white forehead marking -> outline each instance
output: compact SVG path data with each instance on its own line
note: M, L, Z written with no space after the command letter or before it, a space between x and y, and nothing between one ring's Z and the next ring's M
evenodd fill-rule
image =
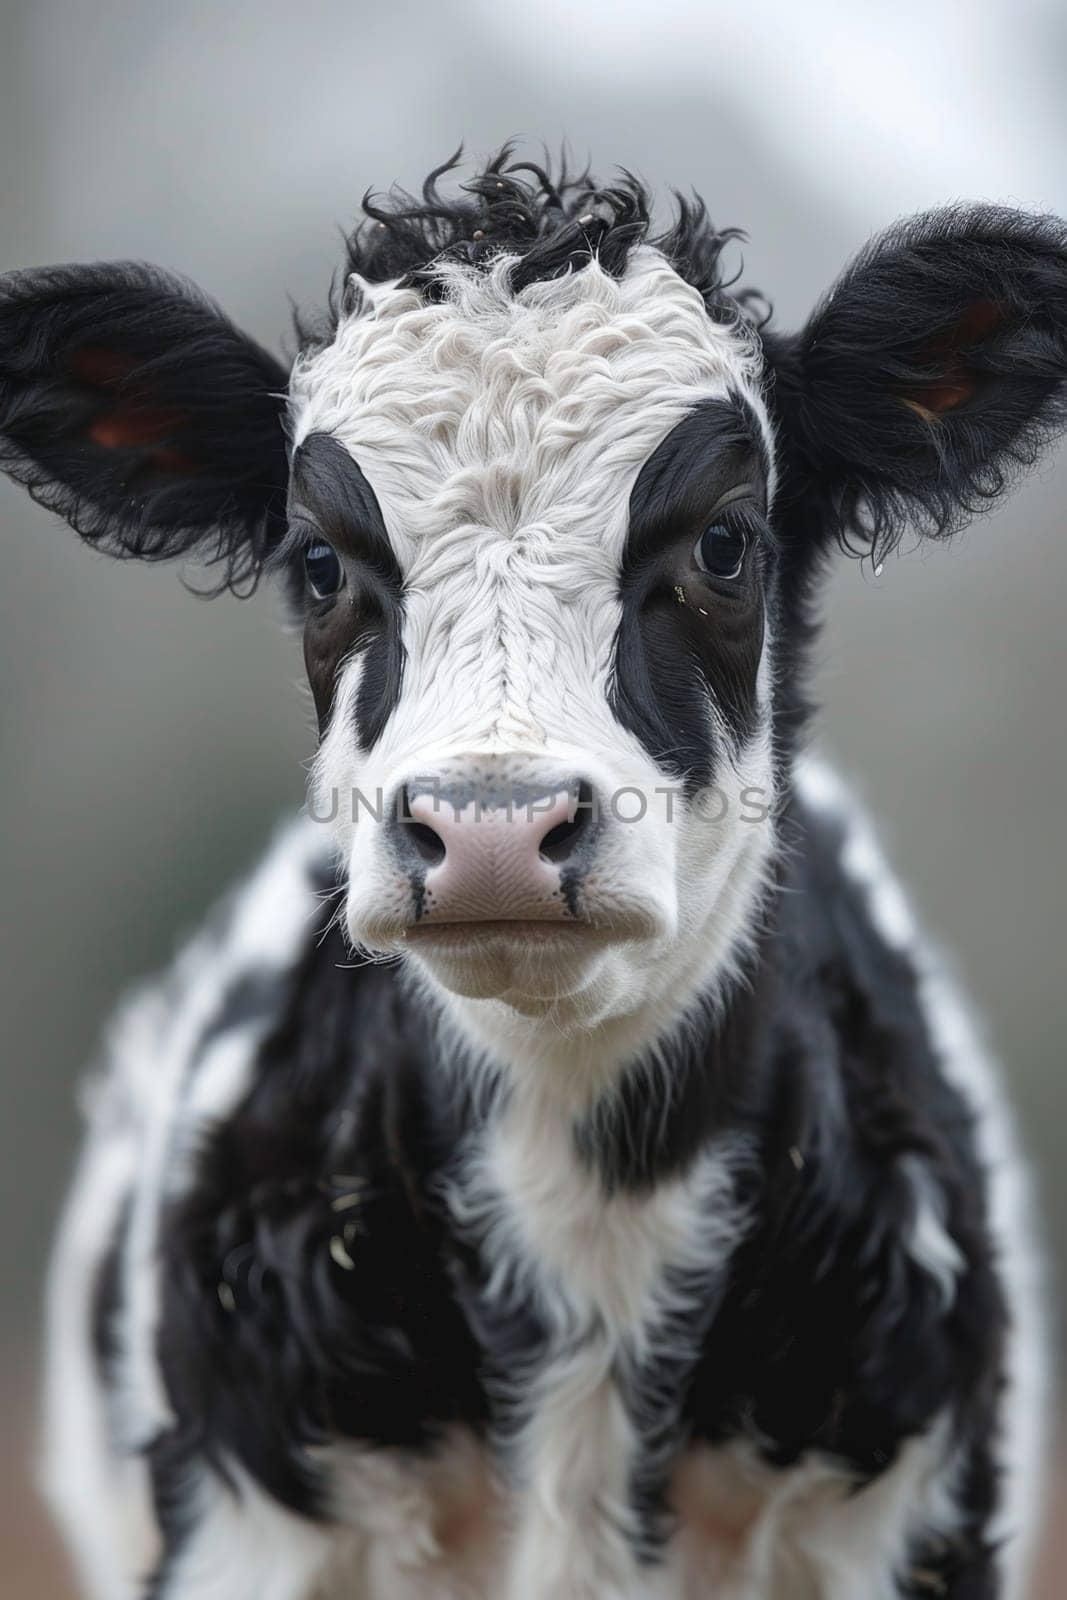
M609 690L620 615L618 577L634 478L657 445L700 399L744 396L772 441L760 393L761 354L751 329L713 322L700 297L653 246L634 250L624 277L615 280L596 265L511 293L507 257L486 272L454 265L441 269L443 297L431 304L415 289L359 283L363 300L342 323L332 344L297 363L292 381L294 443L314 432L330 433L349 449L373 487L405 579L403 694L374 753L379 764L402 767L443 741L458 750L531 748L567 738L586 752L638 745L609 710ZM354 682L358 660L345 669Z
M623 278L609 277L596 263L561 278L535 283L513 295L507 281L514 258L503 258L487 271L452 264L439 269L446 296L430 304L417 289L361 283L360 304L341 324L332 345L296 363L291 384L295 444L314 431L332 434L356 457L378 494L389 533L405 568L416 565L430 535L438 549L441 535L480 528L536 545L551 535L557 556L573 534L616 555L623 532L625 503L638 470L658 443L699 399L743 394L761 420L770 452L771 432L760 394L761 359L756 338L744 324L715 323L698 294L653 246L635 248Z

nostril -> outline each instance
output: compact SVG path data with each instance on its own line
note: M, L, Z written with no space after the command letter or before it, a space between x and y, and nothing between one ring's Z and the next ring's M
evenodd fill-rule
M401 820L405 837L409 845L424 863L431 867L440 865L444 861L446 854L446 845L440 835L429 825L416 820L411 811L407 789L402 793Z
M427 825L412 822L409 827L409 837L416 852L429 866L439 865L445 859L446 847L439 835Z
M539 844L539 854L553 864L561 864L572 856L583 838L591 831L593 819L593 790L589 783L582 781L578 786L574 803L573 815L548 831Z

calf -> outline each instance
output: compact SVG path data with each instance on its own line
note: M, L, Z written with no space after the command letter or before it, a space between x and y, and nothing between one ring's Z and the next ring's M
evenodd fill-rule
M1040 1495L1041 1363L1023 1184L1000 1094L964 1010L924 953L868 830L832 776L800 755L815 584L836 546L885 555L907 526L939 538L991 503L1059 425L1067 363L1067 233L1059 222L987 207L939 211L899 226L865 250L797 337L778 333L719 274L724 242L695 202L655 237L641 184L556 177L502 154L452 199L437 188L367 206L330 311L286 371L188 285L138 264L13 273L0 289L1 464L90 541L123 557L201 556L235 589L275 570L300 621L320 732L309 811L157 985L126 1006L90 1098L90 1141L59 1235L50 1296L47 1484L91 1594L102 1600L459 1600L874 1600L1018 1596Z

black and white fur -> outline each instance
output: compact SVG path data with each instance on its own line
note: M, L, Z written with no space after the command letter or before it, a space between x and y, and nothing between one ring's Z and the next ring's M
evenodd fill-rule
M924 950L866 824L834 778L799 751L814 585L832 550L847 543L883 555L907 525L939 537L991 502L1060 425L1067 364L1067 233L1058 222L990 208L954 209L907 222L867 248L798 337L776 333L718 274L723 243L697 204L655 239L641 185L556 179L503 153L455 201L437 189L368 206L332 308L287 373L184 283L132 264L19 272L0 284L0 463L88 538L123 556L204 555L238 589L277 569L300 619L320 727L312 816L292 825L172 971L121 1012L89 1101L90 1141L60 1230L51 1280L46 1481L91 1596L189 1600L496 1600L826 1600L1020 1597L1041 1499L1042 1356L1025 1187L1006 1110L966 1010ZM568 863L548 932L492 920L447 937L389 819L350 810L349 794L405 796L429 774L449 788L571 784L651 802L631 824L607 808ZM741 567L710 577L694 551L725 505L743 518ZM333 550L341 588L321 600L307 587L307 552Z

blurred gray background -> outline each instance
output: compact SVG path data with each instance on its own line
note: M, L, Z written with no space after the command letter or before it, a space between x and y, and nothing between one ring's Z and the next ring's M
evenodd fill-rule
M795 325L865 237L902 213L955 198L988 198L1067 213L1067 17L1056 0L899 1L880 16L820 0L722 6L691 0L396 0L388 7L330 0L163 4L163 0L5 0L0 27L0 270L74 258L143 257L190 275L268 345L288 333L288 295L307 307L320 302L365 187L418 181L462 140L481 154L512 133L591 155L601 172L625 164L657 185L699 188L718 222L746 227L745 277L770 293L781 325ZM3 1592L43 1600L69 1593L24 1481L22 1440L29 1436L43 1255L76 1146L75 1087L117 993L135 976L156 968L224 886L255 858L277 817L298 805L313 734L297 645L277 628L273 596L205 603L186 594L175 570L108 564L6 482L0 486L0 882L4 904L0 1018L6 1050L0 1081L0 1397L20 1445L0 1470ZM997 514L953 545L891 560L881 577L843 560L826 596L818 740L862 786L929 927L955 951L1004 1061L1041 1181L1041 1208L1056 1272L1067 1262L1067 1167L1060 1149L1064 1114L1063 830L1067 807L1064 706L1067 466L1061 451ZM1061 1594L1051 1563L1042 1595Z

